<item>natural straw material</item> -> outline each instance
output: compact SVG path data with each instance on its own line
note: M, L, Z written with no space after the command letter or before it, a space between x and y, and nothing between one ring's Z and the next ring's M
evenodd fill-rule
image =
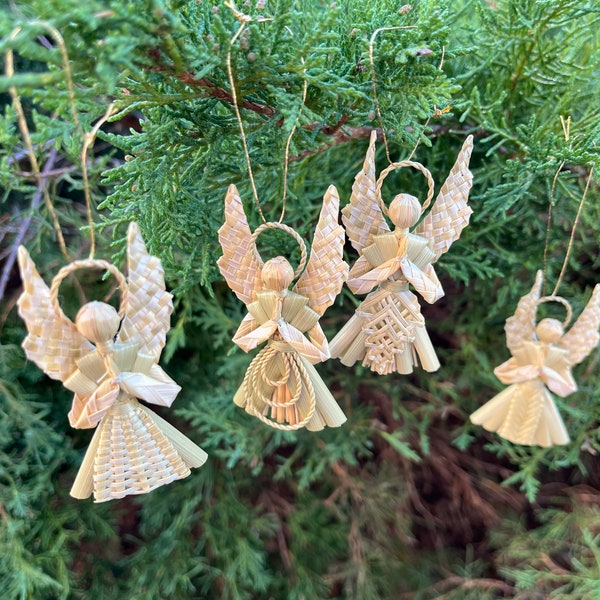
M247 220L240 195L235 185L231 184L228 189L225 199L225 222L218 231L219 241L223 250L223 255L217 262L218 267L232 290L243 303L247 304L255 299L253 295L255 290L260 290L262 286L260 274L261 264L254 250L254 241Z
M377 180L376 191L375 197L382 212L387 216L388 212L387 208L381 197L381 189L385 179L390 173L401 168L407 167L411 167L421 172L426 178L428 186L428 192L426 198L421 207L421 213L424 213L429 206L433 197L435 185L433 178L429 170L427 169L421 164L417 162L407 160L395 163L392 163L385 169L381 172Z
M473 136L468 136L463 145L455 163L436 198L435 206L415 230L415 233L433 241L433 249L437 259L450 248L453 242L459 238L463 229L468 225L472 210L467 203L470 190L472 186L472 174L469 169L469 163L473 147Z
M325 193L323 205L311 248L310 260L305 271L294 288L296 292L309 298L309 306L320 315L333 303L348 275L348 266L343 260L343 246L345 239L344 231L338 223L339 197L335 186L330 186Z
M378 374L410 373L419 362L426 371L436 371L440 365L426 330L417 299L409 288L409 284L429 303L436 302L444 293L433 267L436 261L460 235L469 218L471 211L467 204L472 178L468 165L472 147L472 137L467 138L452 170L443 185L434 205L414 231L410 232L428 206L434 194L434 181L429 171L419 163L408 161L393 163L376 178L375 165L375 149L376 135L372 135L363 166L355 178L350 203L342 210L344 224L353 246L360 255L349 274L348 287L356 294L368 294L353 316L331 342L331 354L350 366L359 360ZM381 198L381 189L387 174L404 167L414 167L426 177L429 193L421 207L417 198L406 194L397 194L387 210ZM389 217L395 228L392 233L383 216Z
M23 342L23 347L28 358L34 362L51 378L63 381L73 372L77 358L93 350L93 346L78 333L74 324L61 313L56 313L51 300L50 290L40 276L27 250L21 245L18 252L18 261L24 290L18 301L19 314L26 323L29 334Z
M58 299L58 294L61 282L68 276L78 270L85 269L102 269L111 273L117 280L119 284L121 292L121 307L119 311L119 317L123 319L125 312L126 300L128 289L126 278L119 269L112 264L104 260L96 259L86 259L84 260L78 260L74 261L60 269L52 281L50 289L50 296L52 305L56 314L63 318L67 319L60 306Z
M545 296L536 301L536 306L549 302L556 302L562 304L565 309L566 313L565 319L563 320L562 327L567 328L572 318L572 309L569 302L560 296L552 295L549 296Z
M301 255L300 262L294 273L294 278L298 277L306 267L307 255L306 245L304 241L296 231L290 227L280 222L267 222L258 227L252 235L252 247L255 257L262 269L264 263L256 246L256 242L259 235L264 231L271 229L278 229L287 233L295 239L300 249Z
M205 452L151 411L140 404L136 398L169 407L181 389L157 364L169 326L172 298L165 288L163 271L158 258L149 256L136 224L131 224L128 234L128 280L114 265L102 260L75 261L59 271L50 288L44 283L25 249L19 249L19 263L25 291L18 300L19 312L26 324L29 334L23 344L27 356L50 376L63 382L66 388L75 393L69 417L71 425L77 428L97 428L70 493L77 498L85 498L92 494L97 502L143 493L189 474L189 468L202 465L206 459ZM108 270L117 278L122 290L119 312L104 302L89 302L80 309L74 323L66 318L58 302L58 290L61 282L69 274L81 268L100 268Z
M265 223L251 234L240 198L234 186L230 186L225 199L225 222L218 232L224 255L217 261L221 272L236 295L247 305L248 312L232 340L247 353L264 342L268 343L252 361L234 398L235 403L266 424L281 430L294 430L304 427L313 431L340 425L347 419L312 365L329 358L329 347L319 324L319 318L335 299L348 274L348 267L343 260L344 232L337 222L339 203L337 191L333 185L326 191L308 262L304 253L295 272L285 257L277 257L264 262L256 248L256 239L263 230L275 227L292 235L305 252L305 243L293 229L279 223ZM300 278L291 292L288 288L301 272Z
M371 245L373 237L390 232L389 227L385 220L383 211L381 209L382 204L378 197L377 190L375 164L375 147L377 139L377 133L373 130L363 166L355 178L349 203L342 210L342 219L349 239L353 247L360 255L364 247Z
M102 421L94 435L99 437L97 450L94 456L93 481L95 491L95 501L100 502L133 494L142 494L190 474L190 470L179 455L176 449L153 419L154 414L133 399L119 403Z
M572 366L582 361L600 342L600 284L596 285L591 298L575 324L565 333L564 328L571 320L571 307L566 299L556 296L539 297L543 281L542 272L538 271L532 290L519 301L515 314L507 320L505 328L507 343L513 357L493 371L501 382L510 385L470 416L472 422L498 434L513 443L546 447L569 443L569 436L550 391L564 398L578 389L571 373ZM536 324L536 312L539 305L550 301L562 303L567 310L567 318L563 324L554 319L544 319Z

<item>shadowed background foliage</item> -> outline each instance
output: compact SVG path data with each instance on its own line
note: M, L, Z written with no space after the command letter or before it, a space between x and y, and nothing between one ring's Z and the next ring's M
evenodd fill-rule
M232 50L232 67L255 179L266 218L278 218L281 207L285 145L292 127L286 220L310 241L324 190L334 182L345 205L372 129L381 127L374 104L368 42L377 28L407 27L380 32L374 43L373 61L379 105L393 161L413 155L442 183L468 133L475 135L471 224L436 267L447 296L423 311L443 367L436 373L380 377L359 366L345 368L335 359L317 367L349 418L343 428L316 433L272 431L233 405L232 397L251 358L229 341L245 311L223 282L215 265L225 189L234 182L240 190L253 228L258 225L225 65L229 43L240 24L226 5L199 0L33 0L5 3L0 11L0 51L15 50L16 74L0 77L3 116L0 120L1 257L0 436L0 586L4 598L221 598L225 599L568 598L600 598L599 351L574 370L580 391L558 402L573 442L551 450L515 446L468 423L468 414L503 388L492 369L509 357L502 326L543 265L546 247L547 293L557 282L586 179L594 171L560 292L579 314L598 279L600 227L599 154L600 9L594 1L554 0L416 0L409 8L390 1L248 1L236 7L253 18ZM162 365L183 388L172 410L160 412L208 452L209 462L190 476L148 495L97 505L67 495L92 433L68 427L69 393L26 361L20 346L25 330L14 308L21 286L14 260L18 243L25 243L48 282L64 261L7 92L15 85L25 110L35 152L73 257L86 257L89 247L80 159L83 136L114 101L118 111L99 134L88 162L99 244L97 255L122 260L126 222L137 219L151 252L161 257L176 307ZM357 302L346 289L322 320L329 339L352 313ZM405 173L385 180L386 199L401 189L423 197L423 180ZM68 79L59 44L44 22L59 30L68 54L79 127L72 117ZM293 250L286 238L268 237L266 244L279 253ZM74 289L64 286L64 303L73 309L81 302ZM388 164L380 142L378 169ZM304 80L308 81L306 104L301 105ZM553 220L546 235L550 202ZM85 287L92 298L103 292Z

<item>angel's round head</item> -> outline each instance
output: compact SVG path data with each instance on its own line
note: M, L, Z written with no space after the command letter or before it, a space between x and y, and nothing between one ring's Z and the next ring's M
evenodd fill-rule
M113 339L117 332L119 327L120 321L117 311L111 305L98 301L94 301L83 305L77 314L75 320L75 324L78 331L87 339L96 344L102 344Z
M417 198L408 194L400 194L395 196L390 205L388 210L388 214L394 225L398 228L404 229L412 227L418 220L421 214L421 206Z
M262 268L261 275L264 286L267 290L281 291L288 288L294 279L294 271L288 260L283 257L279 256L267 261Z
M539 340L546 343L555 343L561 338L564 332L562 324L558 320L550 318L545 318L540 321L536 327L535 331Z

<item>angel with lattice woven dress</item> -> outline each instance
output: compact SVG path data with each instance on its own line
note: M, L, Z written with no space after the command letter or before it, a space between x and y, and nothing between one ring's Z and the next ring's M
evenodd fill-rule
M507 346L513 356L493 371L501 382L509 386L472 414L470 418L472 422L500 435L513 443L546 447L569 443L569 435L553 399L551 392L561 397L567 397L578 389L571 373L572 366L584 360L600 341L598 329L600 325L600 284L596 285L590 300L575 324L566 332L572 313L570 304L563 298L555 295L540 297L543 278L539 270L532 290L519 301L515 314L506 321L505 329ZM553 318L545 318L536 324L536 313L539 305L547 302L559 302L565 307L567 315L563 323Z
M338 223L339 198L335 186L330 186L325 195L308 262L305 242L293 229L279 222L265 222L251 233L237 188L231 184L225 198L225 222L218 232L224 255L218 260L219 269L232 290L247 307L248 312L232 340L247 353L266 341L266 345L252 361L234 398L235 403L270 426L285 430L292 430L304 427L311 431L340 426L347 418L325 385L313 365L330 358L328 344L318 321L339 293L348 272L348 266L343 260L344 231ZM279 229L293 236L301 250L301 262L295 272L286 258L279 256L263 262L256 247L257 237L266 229ZM290 286L296 278L296 283L291 291Z
M472 135L467 138L450 173L442 187L432 208L422 221L411 231L433 199L434 183L431 174L422 164L408 160L391 164L375 179L375 143L378 136L373 131L363 167L355 179L349 204L342 211L342 219L351 243L360 255L349 273L348 285L354 294L368 294L348 322L330 343L332 357L340 357L343 364L351 366L358 360L379 374L395 372L407 374L420 362L425 371L436 371L440 365L426 329L417 298L410 289L410 285L429 303L435 302L445 294L432 266L458 238L468 222L472 211L467 203L473 177L468 168L472 147ZM420 171L427 179L429 191L422 208L416 197L403 193L395 196L387 210L381 198L381 187L388 174L403 167L411 167ZM389 217L395 229L391 232L384 216Z
M91 258L73 262L60 270L49 287L44 283L26 249L19 247L19 265L25 291L18 300L19 314L26 323L28 335L23 344L27 357L34 362L50 377L61 381L75 395L68 419L74 428L97 428L71 490L71 496L84 499L93 493L95 501L99 502L147 492L190 474L190 467L199 467L206 461L206 453L179 431L136 399L163 406L170 406L181 389L157 364L170 326L173 296L165 290L164 273L159 259L148 254L136 224L131 223L128 233L128 279L110 262ZM74 271L89 268L108 270L120 284L121 298L119 311L104 302L89 302L82 306L73 322L65 315L58 302L58 293L61 282Z

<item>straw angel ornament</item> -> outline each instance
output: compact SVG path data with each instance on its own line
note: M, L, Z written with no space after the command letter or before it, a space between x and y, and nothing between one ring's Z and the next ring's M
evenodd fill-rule
M495 375L508 387L472 414L470 418L472 422L498 434L513 443L546 447L567 444L569 436L552 396L551 391L561 397L566 397L578 389L571 373L572 366L584 360L600 341L598 330L600 323L600 284L596 285L590 300L575 324L565 333L565 329L571 318L571 307L566 300L558 296L540 297L542 282L542 272L538 271L532 290L519 301L515 314L505 322L506 342L512 357L494 370ZM539 305L550 300L564 305L567 315L564 323L552 318L545 318L536 324L536 313Z
M170 406L181 389L157 364L170 326L169 321L172 310L172 297L165 289L163 270L159 259L148 254L136 223L131 223L128 233L128 279L108 261L91 259L72 262L59 271L49 289L40 276L25 247L19 247L19 264L24 291L18 301L19 313L26 323L28 335L23 344L27 357L34 362L51 378L59 380L75 394L68 420L75 429L97 427L70 494L78 499L93 495L97 503L134 494L142 494L190 474L190 467L199 467L206 461L207 454L171 425L139 402L136 398L162 406ZM58 288L67 275L82 268L102 268L114 275L121 286L121 300L119 312L106 303L93 301L82 306L73 322L67 318L58 303Z
M408 161L393 163L375 179L375 151L376 133L373 131L363 167L355 179L349 204L342 211L342 219L351 243L360 255L349 274L348 286L356 294L369 294L330 344L332 356L340 358L343 364L351 366L358 360L379 374L395 372L407 374L420 362L425 371L436 371L440 365L426 329L417 298L410 289L410 285L430 304L445 294L432 266L458 238L473 212L467 203L473 177L468 167L473 144L472 135L467 138L450 173L440 191L433 207L421 222L412 230L431 201L434 191L434 183L430 172L419 163ZM427 178L429 193L422 208L416 197L407 194L396 195L387 210L381 199L381 188L386 175L401 167L413 167ZM384 215L388 216L394 226L391 232Z
M328 344L318 321L339 293L348 272L348 266L343 260L344 231L338 224L339 199L335 186L330 186L325 195L308 262L305 243L294 230L278 222L265 223L251 233L237 188L231 184L225 197L225 222L218 232L224 255L217 261L220 271L236 295L247 307L248 312L232 340L247 353L266 341L266 345L252 361L234 398L235 403L270 426L284 430L292 430L304 427L311 431L340 426L346 417L312 365L330 358ZM280 256L263 262L255 246L259 234L269 228L282 230L293 236L301 250L301 263L295 272L286 258ZM293 280L299 278L292 291L288 289Z

